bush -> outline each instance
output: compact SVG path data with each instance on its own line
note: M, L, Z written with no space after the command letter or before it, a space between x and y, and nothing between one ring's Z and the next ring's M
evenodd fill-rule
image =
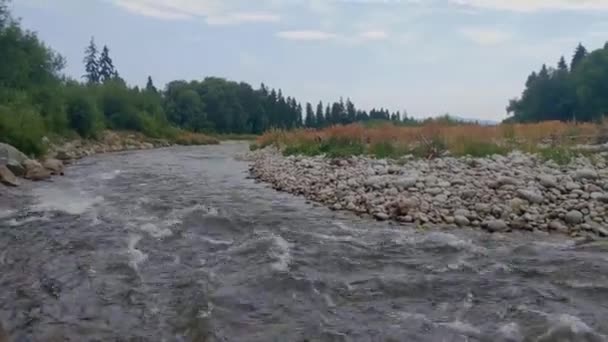
M101 130L100 115L98 108L92 98L80 92L78 92L68 97L66 105L66 110L69 126L81 136L85 138L96 137L98 132Z
M508 153L509 149L503 146L497 145L496 143L467 140L456 149L452 152L456 155L468 156L475 157L485 157L497 154L500 155L504 155Z
M250 143L249 150L253 152L254 151L258 150L259 148L259 147L256 143L252 143L251 145Z
M545 160L551 160L560 165L566 165L570 163L575 156L577 154L571 150L567 148L561 147L551 147L549 148L542 148L537 151L541 158Z
M45 134L45 127L44 122L40 114L30 107L25 105L13 105L8 107L4 106L0 106L0 141L10 144L28 155L33 155L37 156L45 153L45 148L42 143L42 139Z

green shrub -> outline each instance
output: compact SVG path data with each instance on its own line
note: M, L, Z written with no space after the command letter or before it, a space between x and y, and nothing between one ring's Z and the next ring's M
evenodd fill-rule
M576 155L576 153L571 150L567 148L561 147L551 147L547 148L538 149L537 153L541 156L542 159L547 160L551 160L560 165L565 165L569 164Z
M422 142L409 151L410 153L416 157L421 158L427 159L439 157L443 152L447 150L447 146L444 140L439 137L440 136L435 136L430 140L426 142Z
M0 106L0 141L10 144L28 155L42 155L45 151L45 147L42 143L42 139L46 133L44 121L39 113L35 111L32 107L24 105L13 105L9 107Z
M100 119L100 114L98 109L92 98L81 92L78 92L68 97L66 105L66 110L69 126L81 136L85 138L89 138L97 136L97 133L101 130Z
M258 150L259 148L259 146L255 143L251 143L249 146L249 150L253 152L254 151Z
M497 154L500 155L504 155L508 153L509 149L503 146L498 145L494 143L475 141L466 141L459 149L458 151L452 151L457 155L476 157L480 158L489 156Z

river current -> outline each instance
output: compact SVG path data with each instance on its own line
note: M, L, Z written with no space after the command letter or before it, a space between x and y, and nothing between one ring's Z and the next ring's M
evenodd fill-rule
M172 148L101 155L80 160L66 170L67 175L46 183L27 184L17 189L0 188L0 319L13 341L426 341L607 341L608 331L608 245L601 242L578 244L564 237L539 233L496 235L470 229L422 230L331 211L294 196L278 192L249 178L247 162L235 157L247 150L245 143L226 143L217 146Z

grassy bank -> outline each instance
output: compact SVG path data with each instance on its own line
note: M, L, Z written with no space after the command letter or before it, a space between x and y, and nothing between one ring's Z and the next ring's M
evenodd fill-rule
M370 155L380 158L398 158L405 155L411 155L421 158L432 158L444 155L482 157L498 154L506 154L515 149L535 153L559 163L566 163L579 153L572 148L577 145L601 142L605 141L608 122L601 124L584 123L580 124L551 121L532 124L505 124L494 126L484 126L475 124L445 125L434 123L413 127L396 126L388 124L372 127L355 124L344 126L335 126L321 130L300 130L286 131L276 130L268 132L257 139L252 149L273 145L281 149L285 155L325 155L329 157L345 157L355 155Z

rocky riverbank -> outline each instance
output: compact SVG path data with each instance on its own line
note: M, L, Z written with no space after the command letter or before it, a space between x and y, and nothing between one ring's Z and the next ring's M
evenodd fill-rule
M171 146L168 141L160 139L151 139L136 133L123 133L107 131L97 140L76 139L51 142L46 139L48 153L38 160L30 158L12 146L0 142L0 183L9 186L16 186L20 185L19 177L33 181L41 181L50 179L53 175L64 175L64 165L81 158L95 154L124 151L148 149Z
M534 155L517 152L504 156L497 155L490 158L449 157L426 160L407 158L398 161L357 157L342 159L296 156L284 157L276 150L269 148L252 153L250 171L254 178L271 184L275 189L300 195L336 210L348 210L364 215L370 215L379 220L394 220L405 224L438 225L443 227L474 226L493 232L504 232L518 230L557 232L576 237L608 237L608 153L604 152L589 157L579 157L563 167L551 161L544 161Z

